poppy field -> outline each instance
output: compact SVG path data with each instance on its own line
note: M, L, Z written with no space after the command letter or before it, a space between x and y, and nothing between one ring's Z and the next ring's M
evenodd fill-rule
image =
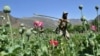
M87 20L82 16L81 21L82 21L82 25L84 30L85 31L81 33L79 32L72 32L74 31L70 32L69 30L70 37L71 38L67 39L63 36L59 34L56 34L55 31L51 30L50 32L48 29L43 29L43 22L38 21L34 21L33 24L34 28L29 28L25 27L25 25L24 24L20 24L19 28L13 28L11 24L10 17L9 18L10 8L7 6L6 5L3 11L6 14L7 18L7 23L5 24L4 25L3 21L6 19L2 18L2 24L0 27L0 56L100 56L100 35L98 31L97 32L98 27L97 29L96 25L91 25L91 27L87 29L86 25L89 25L90 26L90 24L88 24ZM79 9L82 10L82 6L80 6Z
M100 42L99 37L100 39L100 35L95 33L91 31L84 33L80 33L82 34L78 33L70 34L70 36L71 34L70 39L66 40L65 37L63 37L57 34L54 34L56 33L52 31L52 32L45 31L44 33L39 33L32 29L33 28L27 29L26 29L22 26L21 25L20 29L14 29L12 30L16 32L13 32L12 37L11 36L9 28L9 26L5 26L4 28L0 27L0 56L90 56L88 55L95 56L99 56L100 54L100 44L99 44Z

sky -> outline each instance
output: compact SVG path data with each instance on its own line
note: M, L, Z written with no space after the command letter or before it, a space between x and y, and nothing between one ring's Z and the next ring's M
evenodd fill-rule
M21 18L24 17L30 17L34 16L34 13L45 15L54 17L59 18L63 17L62 16L63 11L69 12L68 13L68 19L73 19L71 18L78 19L81 17L81 13L78 7L80 6L78 5L83 5L83 14L86 18L87 20L94 19L97 15L95 8L95 7L97 4L100 8L100 0L0 0L0 11L2 11L4 6L6 5L10 6L11 10L11 13L10 13L12 16ZM98 13L100 14L100 10Z

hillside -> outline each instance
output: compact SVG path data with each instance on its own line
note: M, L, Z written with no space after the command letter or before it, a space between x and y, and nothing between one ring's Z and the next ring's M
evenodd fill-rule
M17 24L16 26L18 19L19 18L14 17L10 15L9 14L11 22L14 27L17 27ZM6 14L4 14L1 10L0 12L0 16L4 16L5 18L4 22L2 22L6 24L8 19L7 20ZM0 21L0 25L2 21L2 20L1 18Z
M27 25L32 27L34 25L32 23L34 22L32 21L39 20L44 22L44 27L51 28L56 28L57 26L57 20L53 20L49 18L41 17L25 17L21 19L18 20L21 22L27 24ZM70 23L73 25L80 25L81 23L80 19L69 19Z
M17 18L10 15L10 19L12 24L14 27L18 27L20 25L18 24L24 23L25 25L25 26L29 27L33 27L33 21L38 20L45 22L44 23L44 27L49 28L56 28L57 26L57 20L54 20L50 18L44 17L32 16L34 17L29 17ZM80 19L69 19L69 20L72 25L76 25L79 24L77 25L81 24L81 23ZM6 17L4 13L0 11L0 16L4 15L2 16ZM5 21L6 24L7 20L7 18ZM0 19L0 23L1 25L1 21Z
M33 27L33 23L35 20L39 20L44 22L44 27L51 28L55 28L56 24L56 21L55 21L51 19L39 17L27 17L19 19L20 22L25 24L30 27Z

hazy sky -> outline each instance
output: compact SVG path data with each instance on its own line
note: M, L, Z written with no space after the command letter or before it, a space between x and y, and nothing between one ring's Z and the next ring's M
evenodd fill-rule
M64 11L65 11L69 13L68 16L68 18L80 18L81 17L80 10L79 11L78 7L81 3L83 6L83 13L86 17L88 19L94 19L95 18L97 14L96 15L95 5L96 5L100 6L100 0L0 0L0 10L2 11L3 10L3 6L5 5L9 5L11 8L11 15L15 16L16 17L28 17L33 16L34 12L35 13L51 16L54 17L61 18L63 10ZM100 15L100 10L99 13Z

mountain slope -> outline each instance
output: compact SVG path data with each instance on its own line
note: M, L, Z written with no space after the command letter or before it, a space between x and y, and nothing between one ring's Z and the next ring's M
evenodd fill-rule
M25 25L25 26L29 27L33 27L33 23L35 20L39 20L44 22L44 27L47 28L56 28L57 26L57 20L54 20L50 18L44 17L35 16L31 17L17 18L10 15L10 19L13 26L14 27L18 27L20 25L18 24L24 23ZM78 25L76 24L80 25L81 23L80 19L69 19L70 23L73 25ZM7 19L5 14L1 11L0 12L0 16L2 16L3 15L6 19L5 24L7 21ZM1 22L1 19L0 21ZM2 23L0 23L0 24L1 24Z
M56 25L57 22L51 19L39 17L26 17L18 20L21 21L19 22L26 24L28 25L26 26L33 27L33 23L36 19L37 20L44 22L44 27L49 28L54 28L58 25Z
M17 27L17 25L16 25L18 21L18 18L14 17L10 15L9 14L10 21L11 19L11 24L15 27ZM7 16L6 15L6 14L1 11L0 12L0 17L2 17L2 15L5 19L4 21L3 19L3 23L6 24L8 20ZM2 20L1 18L0 20L0 24L2 24Z

